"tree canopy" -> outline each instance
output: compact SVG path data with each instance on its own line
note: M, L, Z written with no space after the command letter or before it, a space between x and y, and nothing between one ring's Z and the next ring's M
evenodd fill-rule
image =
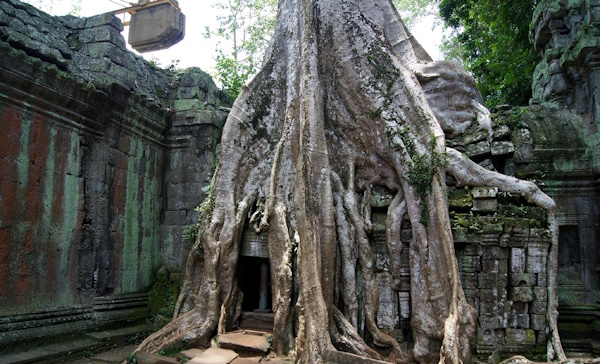
M223 13L218 17L219 25L216 29L206 28L205 37L217 37L219 42L216 48L216 78L226 92L235 100L245 82L257 73L260 66L274 30L276 10L278 0L220 0L213 5Z
M532 75L539 58L529 41L529 26L537 0L513 0L498 2L492 2L484 0L441 0L439 4L440 14L446 25L454 29L456 34L454 50L459 46L459 53L466 67L473 75L488 107L493 107L501 104L520 105L527 104L531 96L531 85Z

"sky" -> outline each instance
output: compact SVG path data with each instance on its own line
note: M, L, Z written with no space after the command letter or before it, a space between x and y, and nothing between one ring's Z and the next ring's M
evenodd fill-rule
M210 74L214 72L214 62L216 39L206 39L203 35L206 26L214 27L218 25L216 18L219 11L213 7L214 0L179 0L179 5L186 18L185 39L168 49L140 54L147 60L153 60L163 67L168 66L178 61L177 68L199 67ZM435 60L443 59L438 49L443 35L439 26L434 29L434 17L430 16L423 19L411 29L415 37ZM120 9L129 6L130 2L119 0L81 0L79 16L91 16ZM42 9L49 12L53 15L65 15L73 9L73 0L30 0L26 1L38 7L41 2ZM128 27L124 28L123 36L127 39Z

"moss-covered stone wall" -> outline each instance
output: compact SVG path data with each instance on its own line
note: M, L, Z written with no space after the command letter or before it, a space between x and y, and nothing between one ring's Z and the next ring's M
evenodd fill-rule
M112 14L104 14L89 18L52 17L16 0L0 1L0 347L35 337L51 336L142 319L147 315L147 292L156 280L156 273L161 266L182 270L191 242L182 236L186 226L197 222L195 209L203 200L202 188L211 177L220 133L231 100L214 85L211 78L199 69L171 72L160 69L128 51L121 35L122 25Z

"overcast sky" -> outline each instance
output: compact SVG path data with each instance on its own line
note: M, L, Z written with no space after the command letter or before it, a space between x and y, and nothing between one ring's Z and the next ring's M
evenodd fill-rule
M194 66L198 67L211 74L214 68L214 59L216 40L207 39L202 35L206 26L216 27L217 10L212 7L214 0L179 0L179 5L186 17L186 24L185 37L182 41L168 49L155 52L143 53L143 57L149 60L155 58L162 67L167 66L175 60L179 60L178 67L185 68ZM433 16L423 20L411 30L417 39L435 60L440 59L439 46L441 39L441 29L432 30L433 22ZM127 6L128 2L117 0L81 0L80 16L90 16L116 10ZM51 11L52 15L63 15L72 10L73 4L72 0L63 0L50 2L42 0L42 4L51 3L52 7ZM122 34L127 38L128 26ZM37 0L30 0L29 2L35 5Z

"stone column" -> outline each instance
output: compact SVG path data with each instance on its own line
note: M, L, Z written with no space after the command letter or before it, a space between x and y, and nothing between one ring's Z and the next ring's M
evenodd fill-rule
M259 310L267 310L268 292L268 262L262 262L261 264L260 281L260 285Z

